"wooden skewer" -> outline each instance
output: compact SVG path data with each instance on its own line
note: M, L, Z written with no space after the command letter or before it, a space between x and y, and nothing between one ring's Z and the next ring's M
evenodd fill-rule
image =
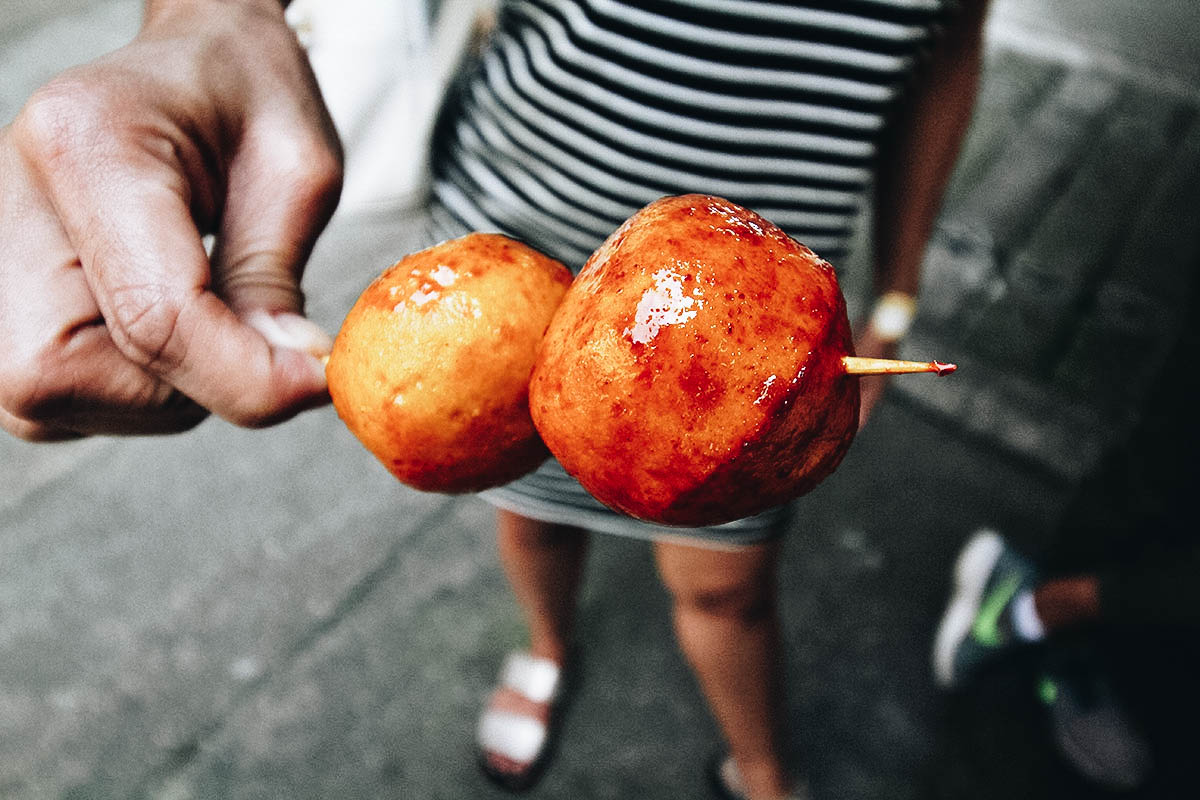
M924 362L844 356L842 360L846 374L863 376L872 375L922 373L935 373L940 377L956 371L957 365L935 361ZM324 366L329 362L329 356L324 354L319 359Z
M923 362L844 356L842 360L846 373L853 375L873 375L919 373L934 373L940 376L948 375L957 369L956 364L949 364L936 361Z
M924 373L935 373L940 377L956 371L957 365L935 361L924 362L844 356L842 360L846 374L863 376L872 375ZM324 366L329 362L329 356L324 354L319 359Z

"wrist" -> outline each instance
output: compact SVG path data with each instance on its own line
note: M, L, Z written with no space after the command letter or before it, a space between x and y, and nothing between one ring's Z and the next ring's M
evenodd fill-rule
M277 0L145 0L145 11L138 36L139 40L174 39L190 42L197 47L228 46L232 43L238 47L256 49L262 53L270 53L280 44L272 39L272 31L286 31L294 38L285 17L285 4ZM236 67L244 61L244 54L237 56L211 49L200 54L203 59L221 65Z
M147 22L180 9L191 7L222 7L239 8L249 10L256 10L273 14L280 14L289 4L290 0L145 0L143 19Z
M901 341L910 330L916 314L916 299L914 295L903 291L892 290L883 293L874 303L868 322L869 329L880 342L891 344Z

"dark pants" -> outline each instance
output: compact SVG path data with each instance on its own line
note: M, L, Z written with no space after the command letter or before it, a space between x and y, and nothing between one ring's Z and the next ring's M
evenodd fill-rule
M1051 550L1049 567L1058 574L1094 572L1100 576L1102 619L1114 625L1200 625L1200 487L1200 342L1200 324L1189 314L1182 336L1148 397L1139 422L1126 444L1114 450L1082 485L1064 514L1059 540Z
M1165 788L1191 784L1195 719L1200 712L1200 684L1195 680L1200 664L1200 571L1200 439L1200 325L1190 313L1179 342L1147 399L1140 420L1128 441L1108 455L1098 470L1084 482L1063 516L1059 538L1045 556L1049 574L1069 575L1092 574L1099 576L1100 618L1098 626L1076 632L1075 646L1099 658L1130 709L1141 722L1154 746L1158 768L1148 796L1175 796Z

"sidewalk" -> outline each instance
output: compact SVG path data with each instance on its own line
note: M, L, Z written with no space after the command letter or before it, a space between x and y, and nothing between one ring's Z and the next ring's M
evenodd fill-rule
M1134 24L1123 1L1054 3L1058 16L1035 15L1030 0L998 0L980 112L931 251L914 349L963 365L952 379L902 378L837 473L808 498L787 543L781 577L794 761L810 775L815 798L1092 797L1053 757L1033 698L1014 680L985 694L947 699L932 687L927 654L957 548L980 525L996 526L1034 550L1052 526L1067 489L1130 418L1142 377L1121 364L1123 381L1112 381L1113 361L1137 350L1149 364L1170 338L1179 280L1193 276L1200 251L1200 102L1183 88L1200 59L1164 62L1197 29L1198 5L1168 2L1144 35L1189 25L1148 61L1100 48L1106 41L1137 42L1137 31L1099 29L1065 40L1094 6L1112 6L1111 25ZM402 798L506 798L479 777L471 747L474 719L501 656L520 641L519 624L494 553L489 509L476 499L422 495L397 485L325 408L267 431L242 431L212 419L184 436L36 446L0 439L0 798L39 798ZM580 611L580 667L557 758L530 798L707 798L700 767L721 744L669 630L668 605L645 544L597 536ZM138 4L123 0L0 26L0 116L7 120L39 75L52 73L63 51L80 58L116 45L134 30ZM312 317L334 330L366 280L414 245L414 226L367 213L337 217L315 252L306 279Z

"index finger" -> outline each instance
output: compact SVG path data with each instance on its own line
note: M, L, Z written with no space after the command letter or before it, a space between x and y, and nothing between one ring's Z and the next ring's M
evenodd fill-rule
M96 300L115 344L127 358L158 376L212 412L242 426L258 426L273 423L327 400L324 369L311 354L269 344L262 334L240 320L212 290L209 261L188 205L189 190L182 175L157 160L108 153L89 169L87 180L66 181L62 174L49 188L68 234L76 248Z

